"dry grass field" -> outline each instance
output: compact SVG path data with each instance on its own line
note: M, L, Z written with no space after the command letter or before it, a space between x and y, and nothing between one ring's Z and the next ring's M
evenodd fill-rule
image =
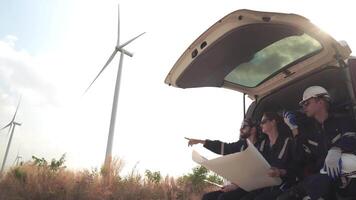
M45 160L34 157L33 161L27 162L12 168L2 175L0 181L0 200L171 200L175 199L188 200L192 200L201 199L201 195L209 190L216 189L211 187L202 181L206 176L208 172L203 169L198 167L193 169L193 173L176 178L166 176L162 177L159 172L151 172L147 170L144 176L133 170L129 175L121 176L120 173L123 167L123 163L117 159L113 161L108 170L92 170L72 171L67 169L63 166L64 160L52 160L51 164Z

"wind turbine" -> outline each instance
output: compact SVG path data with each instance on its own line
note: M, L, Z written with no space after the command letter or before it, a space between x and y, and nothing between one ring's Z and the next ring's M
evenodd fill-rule
M11 130L10 138L9 138L6 150L5 155L3 160L1 169L0 173L1 175L4 169L5 165L9 150L12 140L12 139L14 132L16 126L21 126L21 123L16 122L15 119L17 113L21 100L21 98L18 104L14 115L12 119L9 124L0 129L1 130L5 129L9 127L9 129L8 134Z
M18 166L20 162L21 165L22 161L22 156L19 155L19 150L17 154L17 155L13 163L14 166Z
M122 44L120 44L120 18L119 5L118 8L118 33L117 42L115 48L113 52L101 70L86 90L85 93L87 92L92 85L100 75L110 63L118 52L120 52L120 58L115 87L112 108L111 116L110 125L107 143L105 161L105 165L109 164L111 162L112 152L112 148L114 133L116 117L117 110L118 98L120 87L120 83L122 67L124 55L125 54L131 57L133 56L133 53L131 53L124 49L124 47L145 33L145 32L142 33L128 41Z

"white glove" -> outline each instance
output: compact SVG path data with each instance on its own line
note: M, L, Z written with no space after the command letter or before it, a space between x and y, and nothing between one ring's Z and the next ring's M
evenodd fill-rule
M298 127L296 119L296 115L292 112L287 111L283 113L284 122L288 125L291 130L298 128Z
M338 178L340 176L341 172L342 163L341 162L341 153L342 155L341 149L337 147L334 147L329 150L325 160L324 169L327 172L328 176L332 177L334 179Z

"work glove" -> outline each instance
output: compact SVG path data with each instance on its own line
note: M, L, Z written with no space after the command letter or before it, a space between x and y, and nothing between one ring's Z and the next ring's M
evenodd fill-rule
M338 178L340 176L341 172L342 163L341 160L341 153L342 155L341 149L337 147L334 147L329 150L325 160L324 169L327 172L328 176L334 179Z
M288 126L291 130L298 128L296 117L296 116L293 112L287 111L285 111L284 113L283 111L283 115L284 121Z

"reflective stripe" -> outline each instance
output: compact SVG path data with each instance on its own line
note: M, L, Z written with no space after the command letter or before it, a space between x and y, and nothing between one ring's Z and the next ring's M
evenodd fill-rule
M352 137L356 137L356 133L354 132L347 132L342 136Z
M244 149L244 145L242 145L240 149L240 151L243 151Z
M332 143L334 143L341 138L341 134L339 134L332 139Z
M308 143L315 146L318 146L318 143L311 140L308 140Z
M260 151L263 152L265 143L265 140L263 140L260 145Z
M286 183L284 183L278 188L282 191L285 191L285 188L284 188L286 185Z
M311 154L311 150L310 150L308 146L307 148L307 146L303 144L304 145L302 145L305 152L309 154Z
M226 144L222 142L221 145L221 155L224 155L224 144Z
M288 143L289 138L286 138L282 149L278 157L280 160L282 158L285 152L286 148L286 147Z
M353 172L343 173L342 175L343 177L347 177L350 176L351 177L352 175L353 179L355 174L356 176L356 171L351 171Z

